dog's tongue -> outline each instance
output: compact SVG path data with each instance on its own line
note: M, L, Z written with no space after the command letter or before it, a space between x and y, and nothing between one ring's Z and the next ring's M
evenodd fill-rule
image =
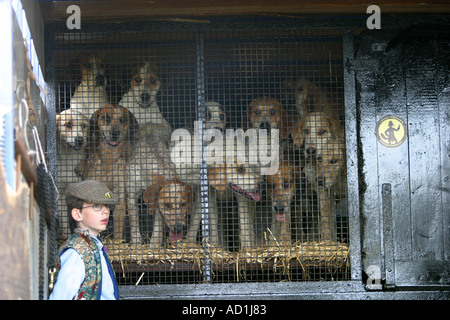
M181 232L177 233L178 232L169 231L169 239L171 244L173 244L182 239L182 234Z
M246 192L254 201L260 201L260 197L259 193L255 192L256 193Z
M286 217L285 218L285 214L276 214L276 220L280 222L284 222Z
M258 192L249 192L241 189L237 186L236 185L232 185L230 186L238 192L246 196L247 197L249 197L255 201L260 201L260 196Z
M116 141L110 141L110 143L109 141L110 145L115 146L119 143Z

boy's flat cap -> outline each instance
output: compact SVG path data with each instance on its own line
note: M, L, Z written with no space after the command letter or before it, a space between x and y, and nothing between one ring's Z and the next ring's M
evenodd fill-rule
M114 205L118 204L118 199L108 188L105 184L94 180L86 180L80 182L69 185L66 190L66 201L68 205L79 199L89 203L96 203L101 204Z

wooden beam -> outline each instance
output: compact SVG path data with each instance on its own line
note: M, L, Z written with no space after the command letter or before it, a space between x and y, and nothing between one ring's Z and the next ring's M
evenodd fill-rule
M326 0L315 1L309 0L281 0L277 1L269 0L192 0L188 1L182 0L159 0L147 1L131 0L127 1L119 0L101 1L71 1L41 2L40 6L44 22L46 23L66 21L69 16L66 12L68 6L74 4L80 6L82 22L125 22L134 21L189 18L197 19L202 18L252 16L282 16L293 17L306 14L366 14L366 10L369 4L365 4L355 0L340 1ZM373 1L369 3L379 5L382 13L387 14L415 13L426 14L430 13L441 14L450 13L450 5L448 1L440 0L429 2L418 0L392 1L386 0L384 1Z

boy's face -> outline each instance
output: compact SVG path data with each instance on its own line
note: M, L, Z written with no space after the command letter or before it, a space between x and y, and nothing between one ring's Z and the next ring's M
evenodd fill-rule
M109 207L101 204L95 204L86 202L81 209L72 208L72 216L75 221L77 221L77 227L83 230L89 230L91 236L97 237L100 232L106 230L107 225L109 219L110 211Z

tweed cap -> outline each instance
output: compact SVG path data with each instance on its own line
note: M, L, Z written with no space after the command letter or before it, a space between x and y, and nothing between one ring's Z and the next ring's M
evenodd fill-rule
M112 193L105 184L94 180L86 180L80 182L69 185L66 190L66 201L68 205L80 199L86 202L90 203L94 203L110 205L114 205L118 204L118 200L117 196Z

